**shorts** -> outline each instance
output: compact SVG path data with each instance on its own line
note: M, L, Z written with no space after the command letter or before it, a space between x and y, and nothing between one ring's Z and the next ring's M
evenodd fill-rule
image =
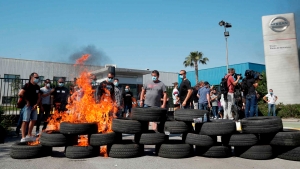
M37 112L36 108L35 110L32 110L32 106L27 107L26 105L23 109L23 121L28 122L30 121L28 120L37 120Z

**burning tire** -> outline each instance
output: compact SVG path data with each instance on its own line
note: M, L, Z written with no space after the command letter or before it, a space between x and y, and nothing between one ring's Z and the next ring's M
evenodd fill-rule
M242 129L243 133L261 134L268 133L275 133L279 132L283 130L283 126L282 121L280 117L266 116L261 116L259 117L252 117L244 119L241 120Z
M222 136L222 142L224 145L235 146L252 146L256 144L257 144L258 140L257 136L253 134L235 134L227 136Z
M167 136L163 133L157 133L154 131L149 130L149 131L145 132L147 133L143 133L135 134L135 135L134 139L137 144L150 145L154 145L164 143L167 138Z
M93 146L101 146L105 145L112 144L115 142L116 137L116 133L112 132L110 133L102 133L92 134L90 137L90 145Z
M213 120L210 122L204 123L201 128L200 133L202 135L208 135L215 136L226 135L233 134L236 130L236 125L234 121L230 120Z
M296 131L294 132L278 132L271 141L270 144L276 146L296 146L294 147L300 146L300 132Z
M95 154L94 148L91 146L67 146L65 154L67 158L75 159L86 158L93 157Z
M264 160L271 159L273 156L273 151L271 146L269 145L254 145L256 146L246 147L235 147L235 154L238 156L242 158L258 160Z
M122 143L118 144L113 144L108 146L107 148L108 156L114 158L132 158L141 156L141 155L143 151L143 146L138 144L133 143L131 140L123 140Z
M191 156L193 151L192 146L188 144L182 143L182 141L178 140L171 140L164 144L158 145L156 147L157 152L158 150L158 156L166 158L186 158Z
M52 132L50 133L44 132L41 134L40 141L41 145L45 146L54 147L60 147L65 146L69 144L76 144L78 137L77 139L77 135L71 136L67 136L67 137L59 132Z
M220 146L204 147L196 146L196 151L198 155L206 157L219 158L224 158L229 157L231 156L231 152L229 147L225 146Z
M180 134L185 133L192 132L193 128L192 130L192 124L190 122L174 121L166 121L164 125L164 132L170 132L172 134Z
M76 123L62 122L60 125L60 133L65 134L71 135L69 134L75 135L92 134L97 133L98 131L98 127L96 123Z
M214 136L200 135L198 134L188 133L186 138L185 143L192 145L207 147L213 146L214 144L217 140L218 139Z
M194 120L192 119L197 118L199 118L204 116L204 114L208 114L206 115L209 116L209 112L207 110L191 109L179 109L174 112L174 114L175 120L182 121L193 122Z
M42 146L43 145L38 144L33 146L27 145L27 142L20 142L13 144L11 147L10 156L15 159L27 159L39 157L41 156Z
M154 108L150 107L148 108L133 108L132 111L132 119L142 121L146 121L157 122L164 121L166 120L167 110L168 109L158 108Z
M113 119L112 124L112 130L115 132L130 134L142 133L142 126L141 122L134 120L119 118L115 119Z

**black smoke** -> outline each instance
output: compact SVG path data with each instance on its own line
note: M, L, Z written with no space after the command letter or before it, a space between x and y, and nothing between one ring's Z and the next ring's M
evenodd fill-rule
M69 59L71 63L75 63L77 59L81 57L84 54L90 54L90 55L89 59L85 62L85 64L90 65L102 66L110 61L109 57L106 56L102 51L98 49L93 45L89 45L84 47L83 47L75 52L69 56Z

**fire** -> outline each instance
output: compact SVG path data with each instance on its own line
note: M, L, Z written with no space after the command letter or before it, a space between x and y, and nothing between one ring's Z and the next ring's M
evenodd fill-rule
M101 146L100 149L100 155L104 157L108 157L107 150L107 146Z
M66 112L62 112L54 111L51 117L47 120L49 128L48 130L59 130L60 122L81 123L92 123L96 122L98 125L98 132L103 133L112 132L112 122L113 118L116 118L117 106L115 102L111 99L109 90L105 90L105 94L103 94L101 98L99 103L96 103L94 96L94 91L92 88L90 78L90 73L82 67L83 63L88 59L90 55L86 54L77 60L75 66L80 66L81 73L80 74L76 81L76 91L74 91L68 101L67 110ZM87 139L80 135L79 142L78 146L88 145Z
M27 145L32 146L34 146L40 144L39 138L40 140L40 134L39 137L37 137L35 141L27 142Z
M88 146L89 145L88 142L88 136L86 135L80 135L78 141L78 146Z

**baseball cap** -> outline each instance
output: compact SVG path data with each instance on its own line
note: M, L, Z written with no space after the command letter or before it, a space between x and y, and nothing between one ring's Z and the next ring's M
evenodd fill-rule
M205 85L209 85L209 82L205 81L204 84Z

